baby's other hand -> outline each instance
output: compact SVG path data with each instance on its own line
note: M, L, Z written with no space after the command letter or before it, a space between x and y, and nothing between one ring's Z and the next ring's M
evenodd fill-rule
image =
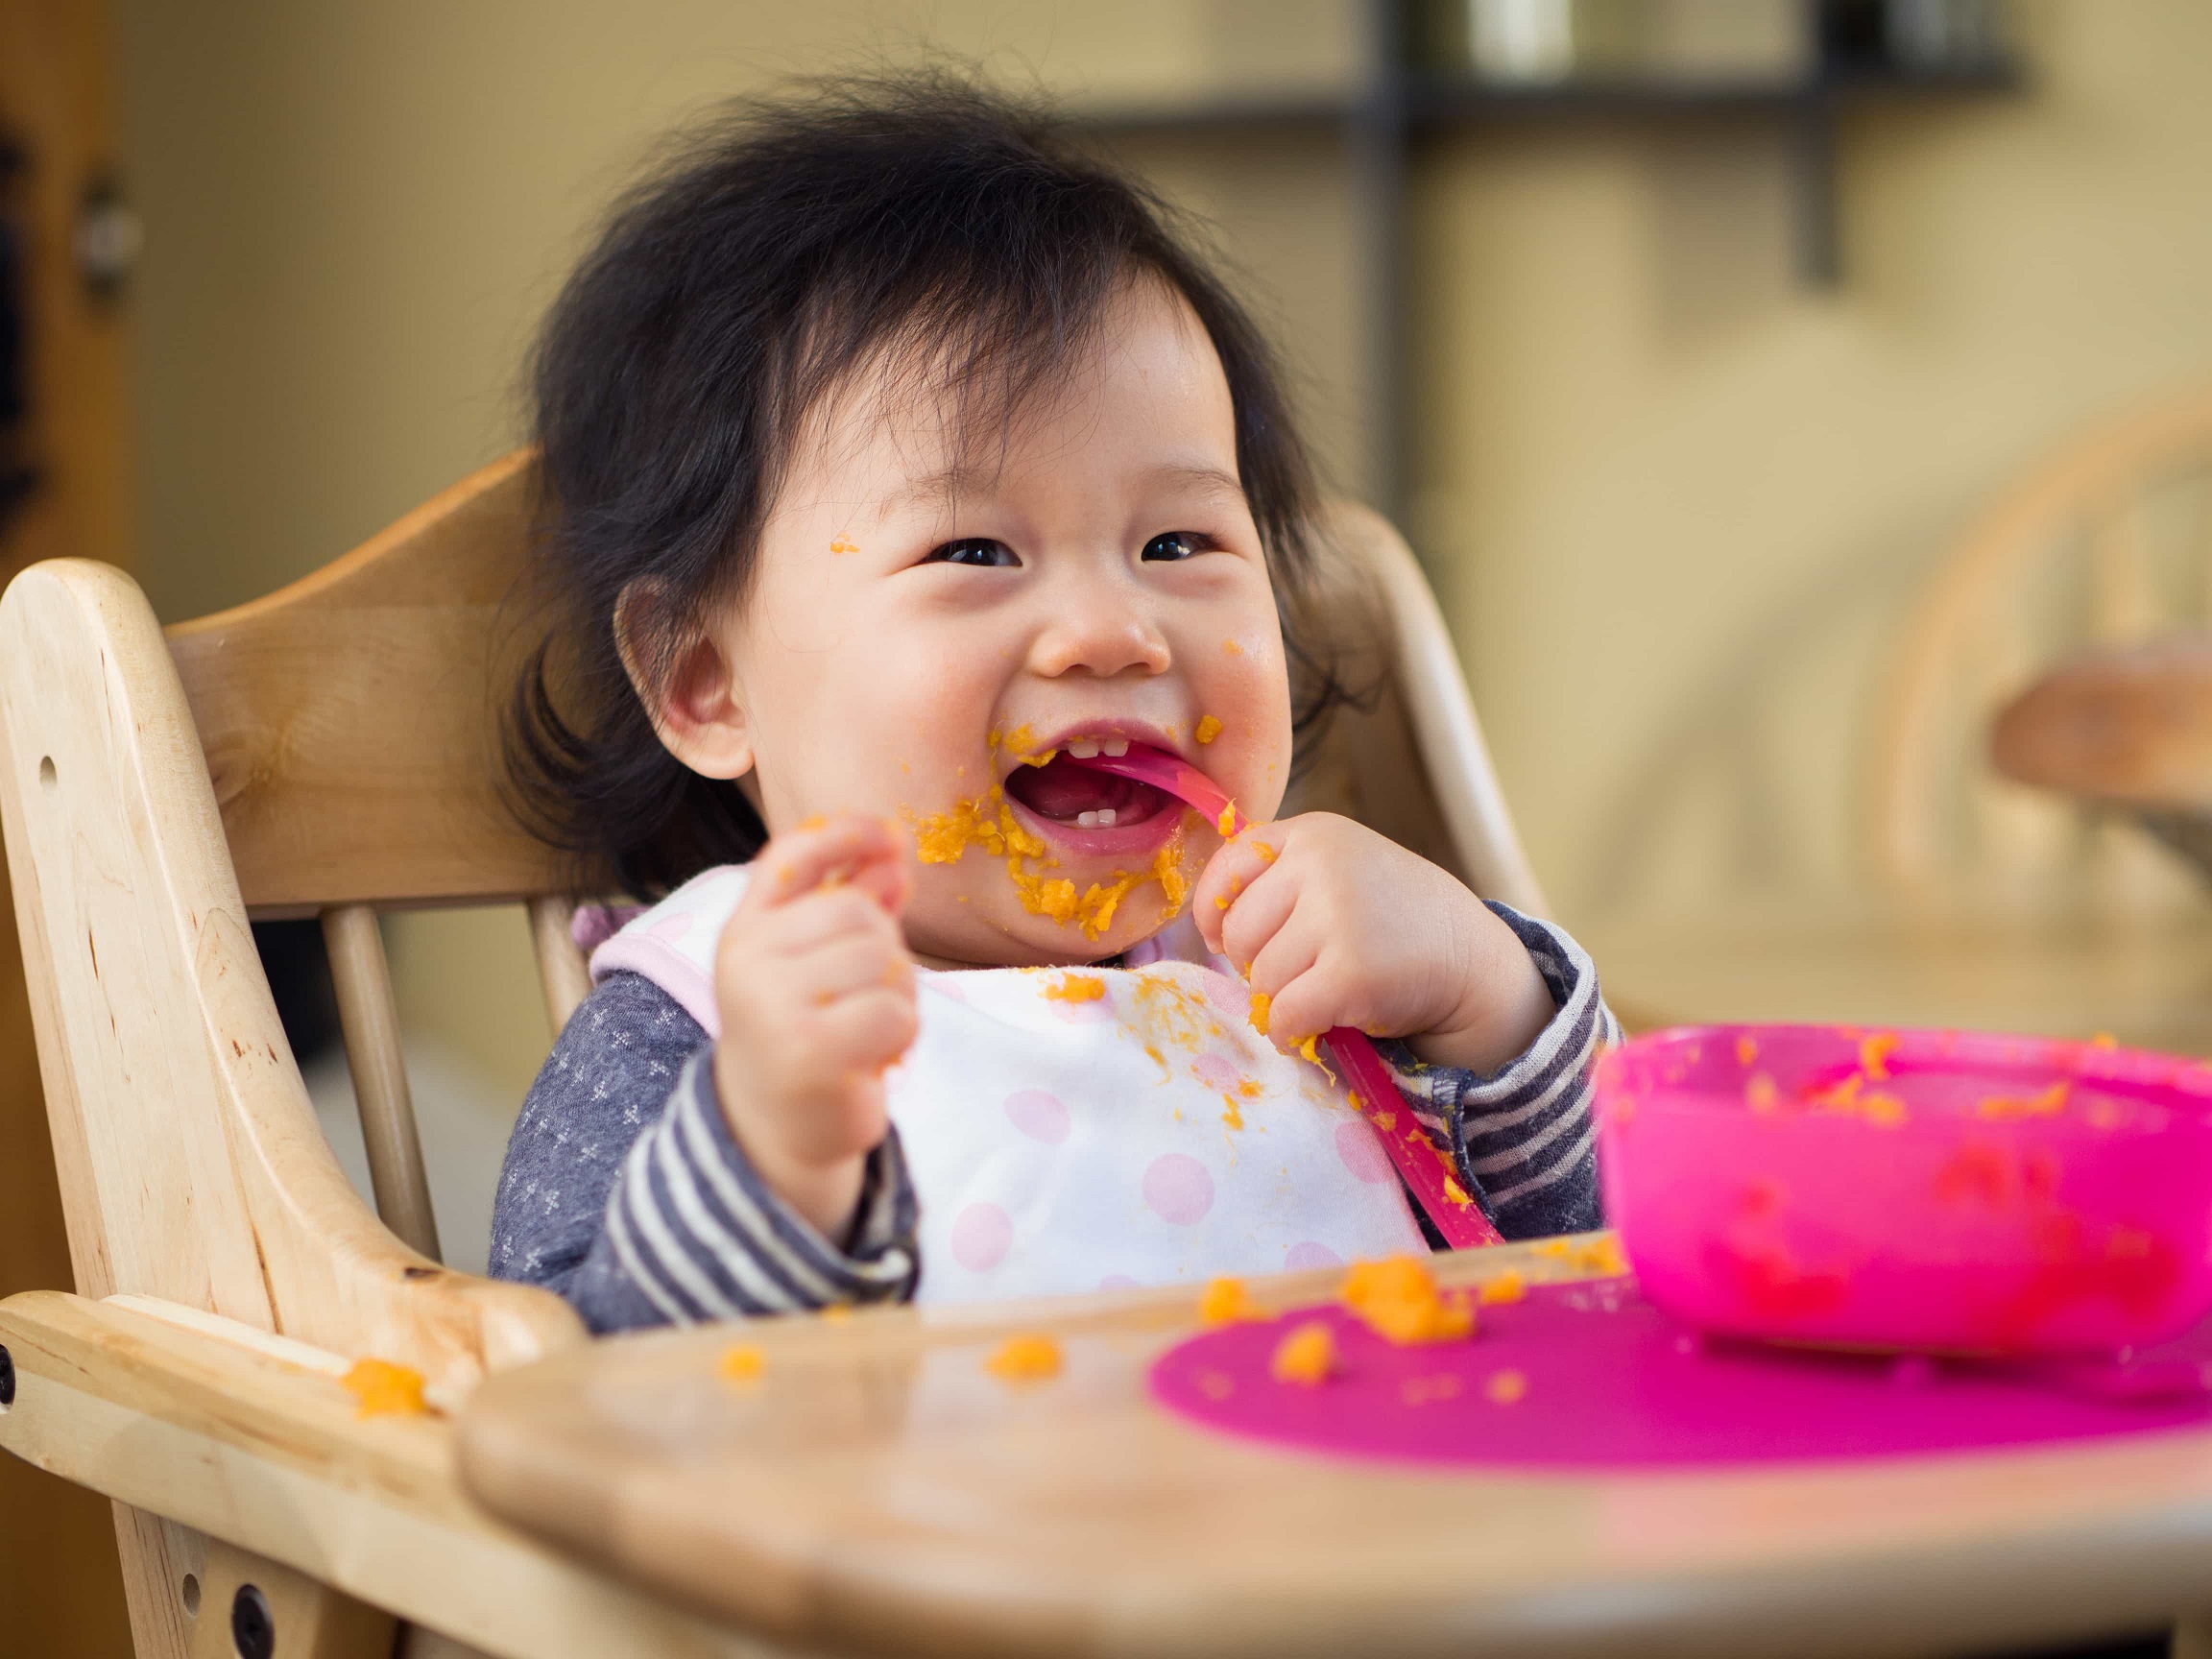
M1522 943L1505 924L1452 875L1349 818L1313 812L1248 829L1214 854L1193 891L1194 915L1207 944L1238 965L1268 1001L1268 1033L1282 1046L1343 1024L1379 1036L1405 1037L1417 1056L1433 1063L1490 1072L1524 1052L1555 1012L1550 994Z
M916 981L898 920L911 889L902 843L886 820L848 816L777 836L753 860L753 878L717 946L716 989L722 1026L712 1061L717 1093L731 1130L767 1185L833 1242L848 1230L861 1190L866 1157L888 1131L882 1072L905 1052L917 1031Z

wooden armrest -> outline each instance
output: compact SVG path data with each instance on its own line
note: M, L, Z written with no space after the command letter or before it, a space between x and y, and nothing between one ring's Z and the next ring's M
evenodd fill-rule
M0 1340L13 1371L14 1400L0 1415L0 1448L68 1480L294 1568L360 1600L493 1654L522 1659L599 1659L609 1653L692 1658L766 1652L759 1642L715 1626L572 1563L491 1518L464 1493L454 1475L451 1422L442 1414L364 1418L319 1352L212 1320L157 1316L145 1302L96 1302L59 1291L28 1291L0 1301Z

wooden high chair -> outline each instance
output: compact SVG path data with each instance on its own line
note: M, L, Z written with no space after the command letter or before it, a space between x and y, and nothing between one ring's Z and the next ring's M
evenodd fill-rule
M556 1296L442 1268L376 916L395 907L515 902L528 905L549 1013L557 1028L588 990L556 860L500 810L492 710L507 648L501 611L527 544L532 462L518 452L465 480L343 559L265 599L163 632L131 579L98 563L59 560L26 569L0 599L0 803L78 1292L27 1291L0 1303L0 1447L114 1499L132 1628L140 1659L239 1653L386 1659L403 1624L406 1650L527 1656L735 1653L757 1646L585 1568L488 1517L458 1487L444 1416L362 1417L336 1379L362 1356L413 1367L448 1410L484 1376L582 1341L581 1324ZM1441 617L1403 541L1373 513L1340 506L1334 526L1344 554L1326 605L1354 682L1378 669L1376 695L1342 716L1303 786L1305 804L1337 805L1459 871L1484 892L1539 912L1544 902L1516 840ZM324 919L372 1170L376 1212L357 1198L323 1139L251 942L249 917L309 914Z

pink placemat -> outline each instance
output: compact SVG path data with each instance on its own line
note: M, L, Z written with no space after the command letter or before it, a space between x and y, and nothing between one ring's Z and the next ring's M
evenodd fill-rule
M2175 1392L2131 1399L2095 1397L1997 1366L1782 1350L1701 1340L1657 1312L1627 1279L1531 1287L1522 1303L1480 1309L1480 1329L1471 1341L1431 1347L1392 1348L1334 1306L1206 1332L1157 1359L1149 1377L1153 1397L1173 1412L1217 1431L1314 1453L1415 1464L1585 1470L1864 1458L2024 1445L2212 1426L2212 1395ZM1336 1333L1340 1374L1315 1387L1274 1382L1268 1371L1273 1349L1292 1324L1326 1318ZM2212 1359L2212 1324L2137 1358L2144 1365Z

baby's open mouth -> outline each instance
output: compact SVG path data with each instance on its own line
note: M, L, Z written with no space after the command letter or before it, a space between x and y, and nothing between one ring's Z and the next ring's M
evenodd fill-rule
M1042 766L1018 764L1003 784L1007 795L1037 817L1085 830L1124 828L1147 822L1174 805L1173 798L1153 785L1081 765L1062 752Z

